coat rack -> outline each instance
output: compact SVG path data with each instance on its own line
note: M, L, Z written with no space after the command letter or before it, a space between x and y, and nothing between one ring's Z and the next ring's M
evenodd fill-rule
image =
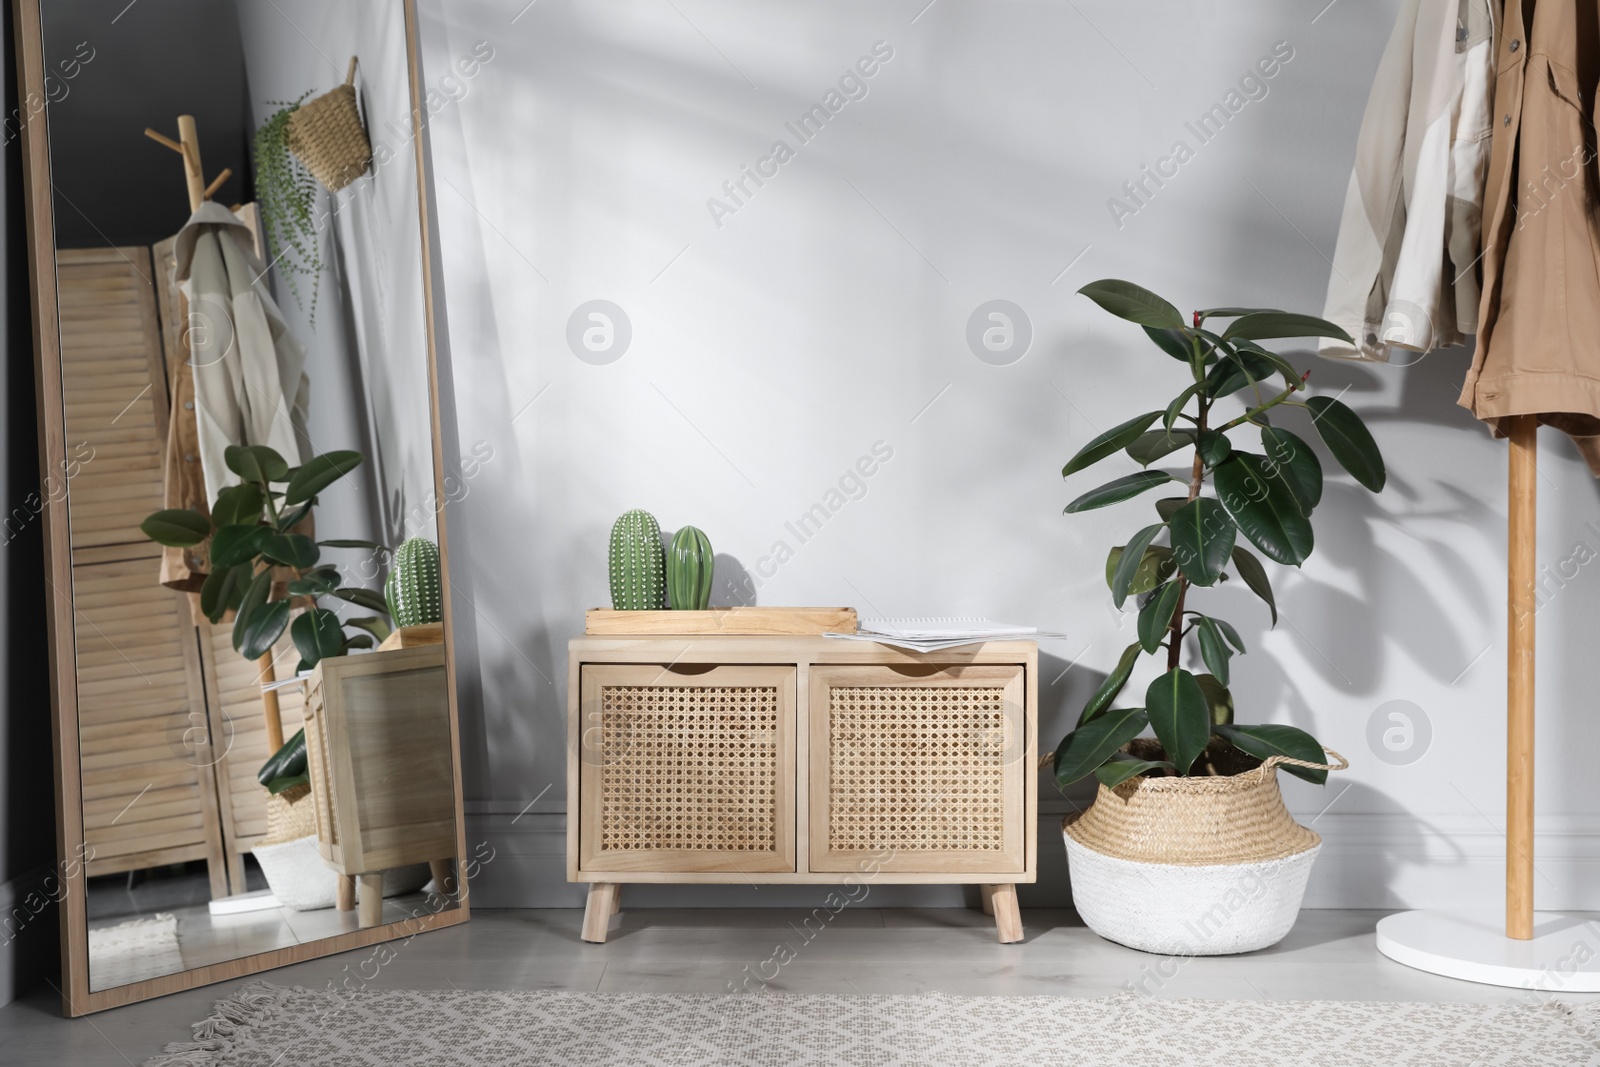
M1499 428L1508 438L1507 682L1505 892L1503 915L1457 910L1408 911L1388 916L1377 923L1376 946L1385 956L1417 969L1485 984L1533 989L1550 996L1580 992L1600 992L1600 929L1582 915L1534 911L1534 783L1536 562L1538 416L1527 414L1501 418Z
M214 195L232 174L231 168L223 168L209 184L205 182L199 145L196 120L190 115L180 115L177 119L179 136L176 141L149 127L144 130L146 136L183 156L185 178L190 211L194 212ZM284 742L280 705L276 689L263 688L261 693L267 745L270 752L277 752ZM266 687L276 680L273 652L269 650L258 659L258 683Z

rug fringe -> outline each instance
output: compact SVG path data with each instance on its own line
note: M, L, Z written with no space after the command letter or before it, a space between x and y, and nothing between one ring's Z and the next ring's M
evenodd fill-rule
M266 981L256 981L241 987L231 998L216 1002L210 1016L192 1025L193 1041L173 1042L165 1046L163 1054L147 1059L142 1067L211 1067L253 1028L271 1021L287 998L299 991L298 987L291 988L274 985Z

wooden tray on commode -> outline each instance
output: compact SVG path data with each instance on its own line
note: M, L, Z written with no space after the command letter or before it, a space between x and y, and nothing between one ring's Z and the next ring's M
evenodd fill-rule
M591 635L814 635L828 633L854 633L858 630L856 609L845 607L772 607L736 606L703 610L631 610L591 609L587 611L585 633Z

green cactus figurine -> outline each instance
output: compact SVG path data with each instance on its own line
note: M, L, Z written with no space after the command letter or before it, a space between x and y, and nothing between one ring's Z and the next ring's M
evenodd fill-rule
M617 610L658 610L664 607L665 579L665 562L659 525L651 514L640 509L632 509L618 518L612 528L609 549L609 576L613 608Z
M667 562L667 586L671 608L676 609L703 610L708 607L713 578L714 556L712 547L705 533L693 526L686 526L677 531L670 543Z
M391 617L398 628L442 622L442 600L440 558L437 546L427 538L415 537L404 542L396 552L385 586L385 595Z

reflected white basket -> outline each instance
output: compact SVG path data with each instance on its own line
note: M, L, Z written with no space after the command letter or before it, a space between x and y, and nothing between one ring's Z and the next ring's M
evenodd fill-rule
M302 911L334 907L336 900L338 875L321 856L316 835L272 844L260 844L251 849L272 891L283 906ZM423 862L385 871L383 880L384 896L390 897L421 890L430 880L429 866Z

